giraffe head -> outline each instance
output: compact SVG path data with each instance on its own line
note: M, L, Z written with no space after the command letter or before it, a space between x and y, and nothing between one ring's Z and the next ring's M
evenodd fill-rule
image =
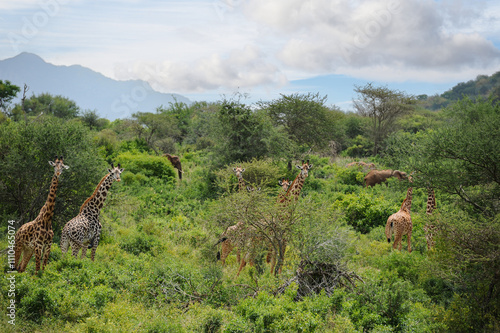
M286 192L291 183L288 179L282 179L284 180L279 180L278 183L282 188L283 191Z
M113 164L111 164L111 169L108 169L108 171L111 175L109 176L113 178L111 179L118 181L118 182L121 181L120 176L120 174L124 171L123 167L122 169L120 164L118 164L115 168Z
M237 167L235 168L233 168L233 170L238 179L242 179L242 174L245 170L245 168Z
M308 171L312 168L313 164L309 164L309 160L305 161L307 162L302 161L302 165L301 166L297 165L297 168L301 170L300 175L302 178L306 178L308 175Z
M54 161L49 161L49 164L54 167L54 176L59 177L64 169L68 169L70 167L63 163L63 156L60 156L59 158L56 156Z

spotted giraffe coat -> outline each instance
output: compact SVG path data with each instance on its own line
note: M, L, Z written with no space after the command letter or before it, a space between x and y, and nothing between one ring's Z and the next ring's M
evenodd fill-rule
M81 258L85 258L86 254L87 248L91 248L91 260L94 260L96 250L100 240L100 235L102 227L99 218L100 212L106 199L107 193L115 180L120 182L120 175L123 171L118 164L118 167L112 167L107 175L102 178L91 197L88 198L81 207L78 215L64 225L61 237L61 249L63 253L67 252L70 245L72 249L72 255L76 258L80 249L82 249Z
M411 214L412 192L412 188L410 187L407 192L407 196L404 200L400 209L397 213L393 214L389 217L386 225L385 232L388 241L390 244L391 238L393 232L395 236L394 239L393 249L399 248L397 249L402 250L402 237L407 234L407 240L408 252L411 252L411 239L413 224L412 226Z

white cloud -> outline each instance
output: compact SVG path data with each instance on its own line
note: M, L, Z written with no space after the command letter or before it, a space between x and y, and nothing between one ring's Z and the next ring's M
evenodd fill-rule
M471 69L481 70L500 65L500 50L482 35L470 31L485 15L499 19L500 14L485 10L486 4L474 7L458 1L445 1L441 3L433 1L394 1L376 0L351 2L346 0L329 1L321 0L299 1L278 0L270 2L265 0L252 0L245 8L249 18L271 26L280 31L287 41L278 54L278 59L291 68L314 73L344 73L362 70L369 76L373 71L383 76L378 79L393 76L394 72L378 72L378 68L400 67L400 73L408 79L416 79L422 71L440 71L442 75L451 78L461 71Z
M160 64L139 62L131 66L125 65L118 66L115 71L118 79L126 79L137 78L148 81L154 89L161 91L198 92L223 88L231 90L256 86L267 85L284 84L286 80L277 67L266 60L258 48L251 46L247 46L239 50L234 50L226 56L216 54L188 63L165 61Z
M5 36L13 32L21 35L25 26L41 8L41 4L58 3L61 9L19 47L20 51L35 52L49 62L66 65L79 64L119 79L146 79L155 89L191 93L223 89L233 90L239 87L248 90L279 86L290 80L328 74L344 74L372 80L397 80L448 81L478 73L490 72L500 66L500 49L493 43L500 43L500 6L495 1L427 0L244 0L150 1L131 0L121 1L18 0L1 2L0 7L4 14L0 20L0 59L16 55Z

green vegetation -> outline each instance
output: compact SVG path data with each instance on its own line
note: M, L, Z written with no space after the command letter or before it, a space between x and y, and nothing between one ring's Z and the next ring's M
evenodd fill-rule
M8 220L16 220L16 226L34 219L47 197L52 172L48 161L61 154L70 168L61 177L53 218L54 240L47 268L35 274L33 259L23 274L10 274L6 256L2 256L3 277L0 281L0 319L4 331L83 332L492 332L500 330L500 229L499 136L500 106L495 99L462 99L445 109L432 112L408 102L375 138L372 118L327 107L320 95L286 95L272 102L251 106L237 99L188 105L176 103L113 122L98 118L94 111L74 112L79 109L68 101L60 104L62 110L42 114L17 106L19 113L4 112L5 118L0 124L0 216L0 248L7 248ZM58 244L63 225L75 215L112 163L120 163L124 170L121 182L113 185L101 214L102 234L95 262L62 254ZM406 236L402 252L392 250L383 233L387 218L399 209L409 186L413 186L412 218L413 222L412 253L406 252ZM236 277L239 268L235 250L228 257L224 268L217 258L221 233L238 222L244 222L247 242L241 244L241 256L254 261ZM363 182L366 169L346 166L361 157L381 169L397 169L412 173L413 183L390 178L386 184L365 188ZM296 178L301 159L313 164L297 201L285 208L276 201L280 191L278 180ZM430 216L426 215L427 187L435 188L438 209ZM182 182L163 153L179 155L184 172ZM434 225L435 247L428 251L423 228L427 224ZM240 191L233 167L244 167L243 177L250 190ZM278 268L272 273L266 259L270 248L278 252ZM6 307L14 299L16 307L15 327L9 324ZM15 276L15 295L9 295L10 281L4 277ZM56 100L60 97L42 96L44 100ZM286 253L279 250L286 243Z

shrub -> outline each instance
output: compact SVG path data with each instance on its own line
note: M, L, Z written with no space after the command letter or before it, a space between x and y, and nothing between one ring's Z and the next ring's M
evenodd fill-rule
M367 233L376 226L385 225L388 217L399 209L389 203L382 197L374 195L368 192L361 192L357 194L346 194L340 197L340 199L334 202L334 208L338 209L344 213L343 219L357 231L363 233Z
M138 255L142 253L151 253L153 248L158 245L158 241L155 237L142 233L137 233L132 236L130 236L122 240L119 245L121 249L125 250L125 251L135 255Z
M137 153L133 154L129 152L125 152L118 155L115 162L120 164L125 170L135 174L141 174L147 177L154 177L168 181L175 180L176 174L174 169L166 158L159 156L154 156L143 153Z

